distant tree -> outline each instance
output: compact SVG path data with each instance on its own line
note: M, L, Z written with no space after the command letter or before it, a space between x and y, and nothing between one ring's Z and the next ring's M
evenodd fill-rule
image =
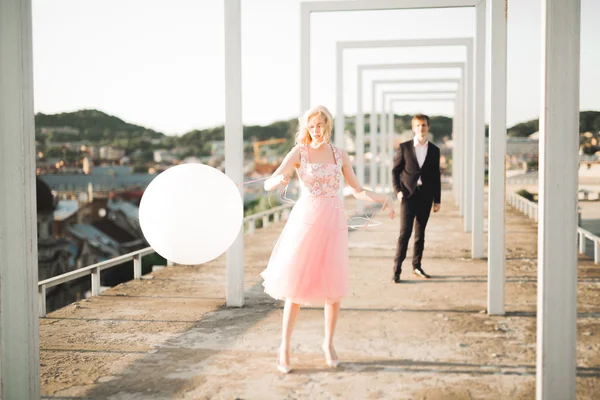
M527 199L527 200L534 201L534 195L525 189L522 189L516 192L516 193L521 196Z
M131 172L134 173L146 173L148 172L148 168L146 165L142 164L136 164L131 167Z
M580 133L588 131L597 134L600 132L600 111L581 111L579 118L580 124L578 133ZM508 129L508 137L526 137L535 132L539 131L539 119L534 119L532 120L517 124Z
M507 133L509 137L526 137L539 130L539 121L538 119L532 120L514 125L513 127L509 128Z
M47 158L59 158L63 156L63 152L61 148L59 147L53 147L46 149L46 151L44 153L44 157Z
M585 132L591 132L597 135L600 131L600 111L581 111L580 114L580 133Z

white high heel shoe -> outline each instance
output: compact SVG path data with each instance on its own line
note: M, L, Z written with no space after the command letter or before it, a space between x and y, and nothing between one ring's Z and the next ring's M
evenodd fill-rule
M334 359L329 356L328 355L328 347L324 344L322 347L323 350L325 354L326 362L326 363L329 367L336 368L339 366L339 360L336 358ZM332 351L335 352L335 350ZM337 353L336 356L337 358Z
M277 360L277 370L283 374L288 374L292 370L290 365L288 365L280 364L280 360L281 350L280 348Z
M290 371L291 373L291 367L288 365L283 365L278 362L277 365L277 370L283 374L288 374Z

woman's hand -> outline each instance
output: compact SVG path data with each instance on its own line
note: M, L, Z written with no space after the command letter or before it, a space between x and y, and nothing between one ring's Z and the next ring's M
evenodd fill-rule
M389 217L392 221L393 220L395 216L395 212L393 202L388 196L386 196L384 201L383 201L381 210L383 211L388 210Z
M281 177L280 183L279 184L284 187L288 185L290 180L290 177L284 174Z
M290 179L287 175L283 174L278 174L280 175L276 175L272 176L265 181L264 185L264 189L268 191L272 191L280 185L284 187L288 185Z

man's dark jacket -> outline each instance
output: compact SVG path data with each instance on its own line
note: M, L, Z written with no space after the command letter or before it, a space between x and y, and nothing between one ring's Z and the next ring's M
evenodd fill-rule
M394 192L397 197L397 192L402 192L404 198L408 199L415 193L419 177L421 178L422 184L421 190L432 196L434 203L439 204L441 200L440 150L441 149L429 141L426 157L422 167L419 167L414 145L414 139L400 144L395 156L392 173Z

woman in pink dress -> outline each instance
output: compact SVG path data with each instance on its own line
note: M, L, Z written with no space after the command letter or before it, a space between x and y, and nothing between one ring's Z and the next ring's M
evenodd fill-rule
M270 190L287 185L294 168L298 175L301 187L301 193L275 246L266 270L261 273L264 281L265 292L276 299L285 300L282 329L282 340L276 368L284 374L290 371L289 355L291 334L301 305L324 305L325 323L325 337L323 348L327 365L335 367L339 364L333 345L333 336L340 308L340 300L347 294L348 280L348 227L343 202L338 195L342 175L357 199L382 203L382 210L388 210L390 219L395 218L391 197L366 190L361 187L353 171L350 159L344 151L330 144L333 119L329 111L321 105L307 111L299 120L299 128L296 138L296 145L286 156L280 166L265 183L265 189Z

